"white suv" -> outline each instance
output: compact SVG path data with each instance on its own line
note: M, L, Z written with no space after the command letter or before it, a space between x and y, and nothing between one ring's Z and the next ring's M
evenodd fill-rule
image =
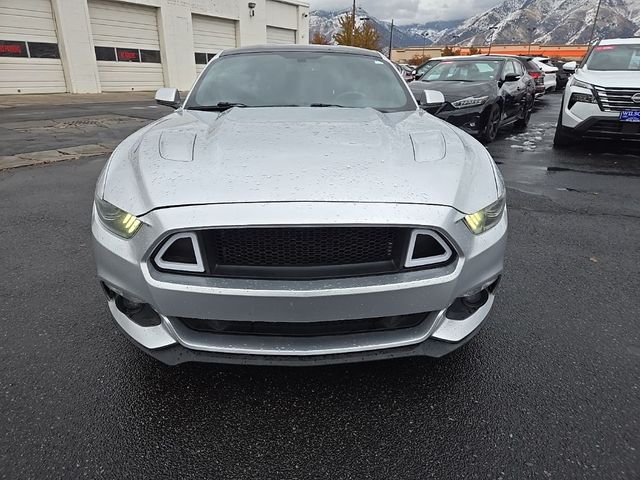
M567 71L575 71L565 91L553 145L560 148L570 145L578 138L619 139L640 140L640 38L602 40L597 43L587 55L580 68L576 68L576 62L566 63L563 68Z

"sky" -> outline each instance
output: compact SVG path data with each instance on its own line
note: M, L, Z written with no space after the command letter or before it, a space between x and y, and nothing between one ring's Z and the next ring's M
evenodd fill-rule
M423 23L431 21L465 19L482 12L502 2L504 0L357 0L357 5L365 10L371 15L382 20L390 20L394 18L397 24ZM352 0L310 0L310 10L330 10L348 8L352 5Z

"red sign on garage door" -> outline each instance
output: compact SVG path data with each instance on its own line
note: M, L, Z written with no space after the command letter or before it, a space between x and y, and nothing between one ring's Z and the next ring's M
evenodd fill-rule
M6 41L0 40L0 56L5 57L27 57L26 42L10 41Z
M129 49L117 48L117 55L118 61L123 62L140 62L139 54L139 50L135 49Z

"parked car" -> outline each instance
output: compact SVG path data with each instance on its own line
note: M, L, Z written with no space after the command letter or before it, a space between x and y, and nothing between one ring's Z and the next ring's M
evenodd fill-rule
M515 56L523 65L527 71L534 81L535 85L535 93L537 99L542 96L546 93L545 82L545 74L539 66L533 61L533 57L527 56Z
M584 60L581 68L576 68L576 62L569 62L564 65L564 70L576 72L571 78L565 90L554 140L554 147L561 148L575 144L582 138L640 140L640 38L600 40L590 51Z
M523 66L529 75L534 80L535 88L535 97L538 98L546 94L546 90L544 82L545 75L541 68L537 63L533 61L534 57L530 56L502 54L491 54L492 56L513 58L519 61Z
M396 63L394 63L394 65L400 74L401 74L405 81L410 82L414 80L414 75L413 70L410 66Z
M504 182L488 150L467 135L420 109L407 85L381 53L349 47L310 45L253 46L221 52L204 70L183 104L176 89L159 89L156 100L178 110L138 131L121 143L108 160L97 182L92 223L95 262L109 308L118 327L143 351L169 364L193 361L303 365L423 355L440 357L472 339L490 312L503 267L507 227ZM440 92L424 91L420 101L426 105L444 100Z
M415 78L415 67L409 64L406 64L402 63L404 64L398 64L407 72L409 80L407 81L413 81Z
M557 87L557 78L558 68L548 63L550 59L546 57L534 57L533 62L537 64L541 68L544 73L544 86L546 92L551 92L556 91Z
M501 127L514 123L521 128L525 128L529 122L535 99L535 83L518 60L511 57L490 56L461 56L442 61L425 73L421 79L410 84L411 91L418 97L424 89L436 90L442 92L445 98L445 103L437 108L432 108L432 112L439 117L455 125L486 143L493 141Z
M557 90L563 90L566 86L571 76L571 73L564 70L564 64L568 62L567 60L555 59L550 59L548 63L552 66L556 67L558 70L556 74L557 82Z

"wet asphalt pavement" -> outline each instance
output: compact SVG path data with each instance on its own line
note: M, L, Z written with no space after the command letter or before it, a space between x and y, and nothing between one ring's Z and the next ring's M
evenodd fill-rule
M0 172L0 477L10 479L74 478L369 479L638 479L640 474L640 147L605 144L587 145L561 152L550 149L561 95L550 95L540 102L527 134L505 131L490 148L508 183L510 235L505 275L491 319L471 343L443 359L408 359L356 365L307 368L271 368L190 365L168 368L143 355L123 337L112 323L94 274L89 225L94 182L106 158L100 157ZM23 120L114 114L156 119L163 112L144 103L35 108L2 112L4 122L20 113ZM0 142L6 151L33 141L41 150L74 141L58 133L31 135L27 132L10 145ZM125 122L99 134L120 138L138 127ZM91 144L94 132L89 128L77 137ZM11 133L0 126L0 138L11 138Z

